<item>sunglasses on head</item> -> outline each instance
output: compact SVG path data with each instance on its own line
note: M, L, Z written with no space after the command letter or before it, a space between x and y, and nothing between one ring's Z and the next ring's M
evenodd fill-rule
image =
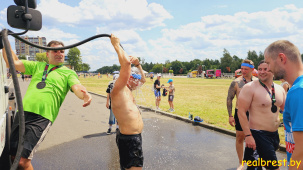
M59 51L60 53L64 53L66 51L62 50L52 50L55 54L56 53Z
M129 76L135 80L139 80L138 79L132 76Z

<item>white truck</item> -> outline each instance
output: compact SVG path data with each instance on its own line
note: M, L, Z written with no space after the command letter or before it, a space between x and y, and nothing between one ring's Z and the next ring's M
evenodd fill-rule
M0 160L1 170L3 166L4 167L9 167L9 162L10 164L8 151L9 147L9 137L12 123L15 110L14 93L13 89L9 89L9 87L12 82L12 79L8 80L7 77L7 70L5 62L2 56L2 54L0 51L0 104Z

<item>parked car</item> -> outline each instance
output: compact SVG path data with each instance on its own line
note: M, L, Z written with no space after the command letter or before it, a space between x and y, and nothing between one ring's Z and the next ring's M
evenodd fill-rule
M212 70L206 70L205 74L203 75L207 78L211 78L216 77L216 78L221 77L222 73L221 74L221 69L215 69L217 70L210 69Z
M205 77L208 78L213 78L215 74L213 69L211 70L206 70Z

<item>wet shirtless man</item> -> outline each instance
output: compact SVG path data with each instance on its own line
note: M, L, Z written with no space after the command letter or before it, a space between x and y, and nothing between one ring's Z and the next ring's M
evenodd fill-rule
M285 98L286 100L285 91L280 85L273 83L273 73L269 71L269 65L262 60L259 64L258 69L258 74L259 80L255 80L251 83L245 85L242 89L239 95L239 101L238 114L239 118L243 131L245 135L245 139L246 147L251 148L245 150L245 155L253 155L256 149L259 156L259 158L266 162L265 169L279 169L278 162L275 151L278 149L280 140L279 139L278 128L280 123L279 116L279 108L284 110ZM249 121L247 120L245 112L249 111ZM248 169L255 169L248 164ZM255 157L253 161L258 161L258 157Z
M142 169L143 165L143 161L142 140L141 133L143 129L143 123L141 115L139 110L135 103L134 98L132 94L132 90L134 90L146 81L144 75L143 70L141 66L137 57L128 56L120 46L120 40L116 36L112 34L111 37L111 42L114 48L118 55L120 65L121 65L120 73L119 77L114 84L113 89L111 93L112 105L111 107L116 118L119 123L120 130L117 134L116 140L119 151L121 169ZM134 64L137 69L132 69L130 64Z
M239 77L233 81L232 82L229 88L227 99L227 108L229 116L229 121L230 125L236 128L236 149L239 161L239 165L237 169L238 170L242 170L243 168L242 164L244 148L243 147L244 139L245 137L238 118L238 112L237 114L238 108L238 97L241 90L243 86L247 83L257 79L257 78L252 76L252 72L254 69L254 63L250 60L243 60L241 67L242 76ZM232 115L232 102L235 96L237 96L236 106L235 111L234 118ZM247 114L247 119L248 117L248 112Z

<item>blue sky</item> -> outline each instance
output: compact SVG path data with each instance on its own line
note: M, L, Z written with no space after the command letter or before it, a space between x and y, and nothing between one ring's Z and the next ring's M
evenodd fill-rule
M49 41L54 39L63 41L67 45L75 43L97 34L107 34L114 33L121 39L121 43L128 54L144 58L145 62L163 63L167 60L189 61L195 59L221 59L224 47L232 54L244 59L247 55L248 50L263 51L270 43L279 39L287 39L297 45L302 53L303 43L303 0L256 0L252 1L246 0L185 0L80 0L37 0L37 9L42 13L43 21L43 28L39 31L30 31L27 36L44 36ZM90 64L91 72L103 66L118 64L117 56L108 38L100 38L78 47L81 52L83 62ZM0 5L0 27L12 29L17 33L21 30L13 29L7 25L6 16L6 10L9 5L14 5L14 0L5 0ZM12 36L9 41L14 42Z

